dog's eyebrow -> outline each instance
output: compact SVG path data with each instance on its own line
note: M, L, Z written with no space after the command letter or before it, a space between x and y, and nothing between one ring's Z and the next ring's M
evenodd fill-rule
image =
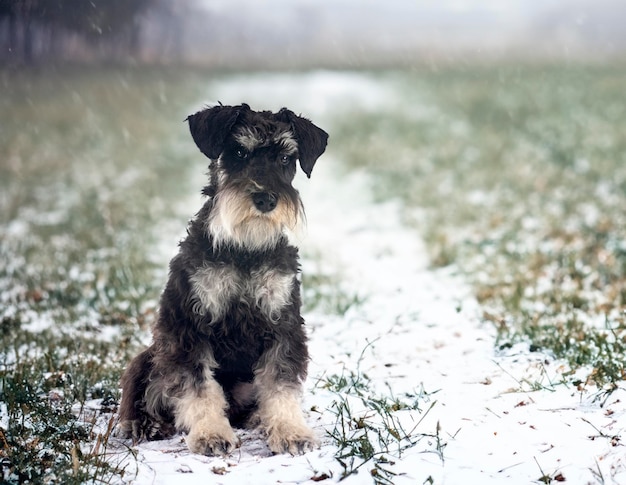
M261 138L258 133L248 128L242 128L239 133L235 133L233 136L235 140L249 151L253 151L257 147L262 144L263 140Z
M274 143L282 145L283 149L288 153L293 154L298 151L298 145L296 140L291 132L287 131L284 131L274 136L273 141Z

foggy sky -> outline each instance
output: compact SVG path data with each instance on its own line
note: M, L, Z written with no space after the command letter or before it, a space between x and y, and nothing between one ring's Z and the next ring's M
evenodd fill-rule
M602 58L626 54L626 8L622 0L198 0L185 26L185 54L190 61L218 64L265 65L277 64L290 65L301 63L354 64L406 62L430 56L452 56L501 57L517 56L547 58L557 57Z

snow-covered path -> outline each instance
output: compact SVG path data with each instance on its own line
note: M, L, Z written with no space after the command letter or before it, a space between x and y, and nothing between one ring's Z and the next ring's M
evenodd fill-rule
M137 474L128 473L126 479L136 484L225 484L316 483L327 475L323 483L337 482L343 470L334 458L336 448L325 434L333 428L335 418L328 408L336 396L316 384L325 377L359 369L378 392L396 395L423 389L424 395L423 418L415 432L440 436L439 444L427 439L405 452L390 468L396 475L394 484L526 484L549 479L574 484L601 483L626 483L626 450L617 439L626 426L626 395L621 388L610 396L604 407L570 386L561 385L560 364L516 348L497 356L494 347L495 329L481 321L481 309L462 280L447 270L430 270L418 232L402 225L402 207L397 202L373 203L366 174L338 172L332 152L321 158L310 181L301 176L297 181L307 212L308 228L301 241L303 270L328 272L341 279L341 291L358 296L358 302L341 315L317 311L306 314L312 359L303 407L322 440L322 448L302 456L272 456L256 434L240 432L243 446L227 459L191 455L180 438L159 442L143 443L137 446ZM276 100L308 116L325 128L333 98L366 96L361 101L375 107L383 89L369 84L367 76L318 73L296 79L285 78L276 86L277 77L233 80L211 86L211 93L226 104L248 101L253 107L274 109ZM343 481L347 484L373 483L368 466ZM271 86L277 91L269 94L262 87Z

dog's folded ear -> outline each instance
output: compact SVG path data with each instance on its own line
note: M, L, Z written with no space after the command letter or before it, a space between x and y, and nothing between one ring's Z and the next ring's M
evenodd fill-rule
M317 160L324 152L327 146L328 134L323 130L315 125L309 120L297 115L287 108L282 108L277 115L280 120L291 124L292 129L298 143L299 159L300 165L302 169L306 174L308 178L310 178L312 170Z
M217 159L223 150L226 137L229 135L242 110L249 108L247 105L233 106L228 106L218 105L198 112L189 116L186 120L189 124L190 131L194 141L202 153L211 159Z

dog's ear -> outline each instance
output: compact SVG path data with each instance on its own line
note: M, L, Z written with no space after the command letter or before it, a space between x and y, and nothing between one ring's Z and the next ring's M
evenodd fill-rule
M310 178L312 170L317 160L324 152L327 146L328 134L323 130L315 125L309 120L300 116L296 115L290 110L283 108L278 112L278 118L282 121L290 123L298 143L299 159L300 165L302 169L306 174L308 178Z
M192 137L201 152L211 159L217 159L222 152L224 147L224 142L226 138L231 131L241 112L248 105L234 106L228 106L218 105L190 115L187 119Z

